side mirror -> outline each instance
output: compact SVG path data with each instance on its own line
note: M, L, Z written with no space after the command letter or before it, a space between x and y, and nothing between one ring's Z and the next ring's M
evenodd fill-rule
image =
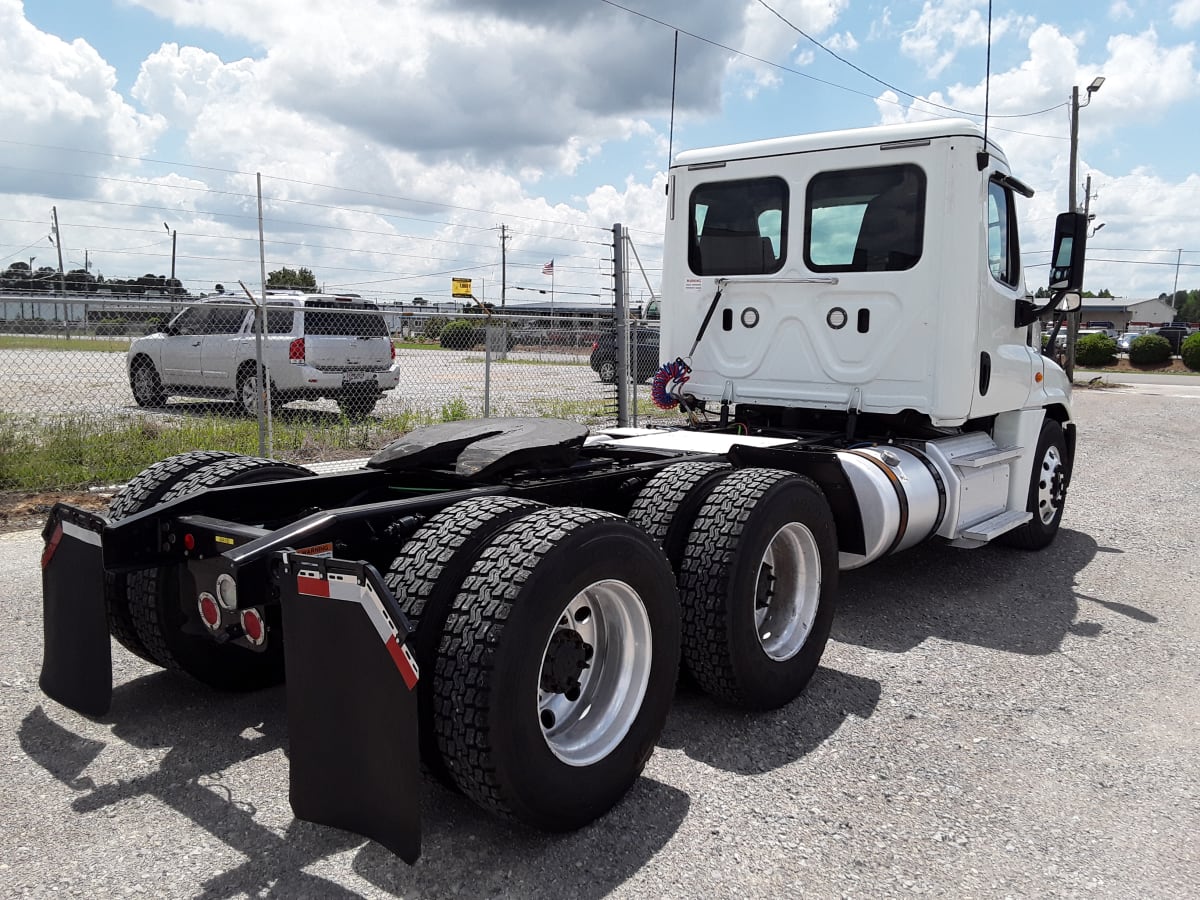
M1082 213L1069 212L1060 214L1056 221L1049 285L1051 291L1078 292L1082 290L1087 234L1087 216Z
M1087 234L1087 218L1086 214L1069 212L1058 215L1056 222L1049 283L1052 298L1040 308L1029 300L1021 299L1017 301L1013 325L1018 328L1028 326L1039 316L1053 309L1068 313L1078 311L1082 305L1082 290Z
M1082 298L1081 293L1077 290L1070 290L1062 293L1059 297L1058 309L1063 312L1074 312L1079 310L1082 306Z

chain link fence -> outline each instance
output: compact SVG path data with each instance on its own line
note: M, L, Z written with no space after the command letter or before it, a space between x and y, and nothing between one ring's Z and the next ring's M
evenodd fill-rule
M551 416L596 425L617 424L616 328L612 316L576 315L569 310L533 315L441 309L390 308L357 300L291 292L271 293L261 310L253 299L226 294L204 298L56 297L0 296L0 493L67 490L122 482L158 458L193 449L223 449L303 462L365 456L417 426L483 416ZM629 422L675 419L651 405L647 380L660 363L656 329L630 328Z

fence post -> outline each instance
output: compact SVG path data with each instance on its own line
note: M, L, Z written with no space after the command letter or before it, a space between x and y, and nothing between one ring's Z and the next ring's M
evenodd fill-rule
M490 398L491 376L492 347L494 331L494 326L485 318L484 333L485 361L485 375L483 409L483 418L490 418Z
M629 356L629 335L628 304L626 294L624 252L624 231L620 222L613 225L614 273L614 307L615 325L617 405L617 427L626 427L630 424L629 407L629 386L630 379Z

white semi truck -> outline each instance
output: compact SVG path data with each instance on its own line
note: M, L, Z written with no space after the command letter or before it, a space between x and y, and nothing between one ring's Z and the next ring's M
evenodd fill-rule
M419 854L420 764L496 813L548 830L577 828L608 811L635 781L656 745L682 665L705 690L738 708L761 709L785 705L803 690L820 660L834 618L837 574L932 539L971 549L999 540L1034 550L1050 545L1059 527L1075 451L1069 384L1062 370L1032 346L1030 327L1041 312L1078 307L1086 232L1083 215L1066 213L1057 222L1048 304L1037 309L1024 288L1016 199L1033 193L1011 174L1003 153L968 121L940 121L786 138L683 153L670 169L661 314L665 364L655 383L655 400L679 407L686 423L672 428L597 429L551 419L487 419L421 428L389 445L359 471L318 477L294 465L206 450L164 460L134 478L103 515L56 505L45 528L43 691L86 715L107 712L112 692L110 636L136 656L223 689L246 690L287 680L291 801L298 817L362 832L410 861Z

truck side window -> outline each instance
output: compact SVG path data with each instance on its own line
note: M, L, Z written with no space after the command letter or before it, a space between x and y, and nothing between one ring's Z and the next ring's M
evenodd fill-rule
M989 267L994 278L1008 286L1016 286L1019 280L1020 266L1015 211L1010 191L996 182L990 182L988 192L988 249Z
M824 272L891 271L907 270L916 265L922 255L926 186L925 173L917 165L903 165L823 172L813 177L808 184L805 215L806 234L805 263L811 270Z
M782 268L786 257L788 190L786 182L777 177L702 184L693 191L690 201L689 265L693 273L700 275L749 275L774 273Z

